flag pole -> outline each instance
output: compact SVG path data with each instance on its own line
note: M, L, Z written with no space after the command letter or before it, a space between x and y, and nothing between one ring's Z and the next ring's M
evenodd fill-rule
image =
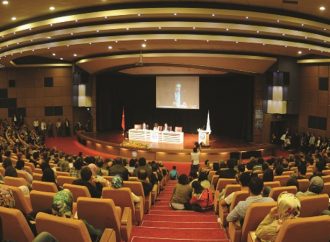
M121 126L123 131L122 135L124 136L126 127L125 122L125 114L124 107L123 105L122 115Z

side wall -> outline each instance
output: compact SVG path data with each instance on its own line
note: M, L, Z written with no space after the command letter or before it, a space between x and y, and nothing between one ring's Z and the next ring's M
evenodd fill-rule
M0 70L0 89L7 89L8 98L12 99L16 99L16 106L11 104L11 108L26 108L26 113L25 122L30 125L34 119L44 120L47 122L55 122L58 118L63 119L68 118L72 122L72 68L17 68L15 69L4 69ZM63 116L45 116L45 106L59 106L63 107ZM44 87L44 77L53 77L53 87ZM0 118L8 118L8 107L2 107L0 110ZM15 80L16 87L9 87L9 80Z

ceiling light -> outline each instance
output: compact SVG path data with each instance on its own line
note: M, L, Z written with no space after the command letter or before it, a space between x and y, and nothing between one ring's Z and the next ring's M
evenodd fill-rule
M325 28L322 30L326 31L328 29Z
M77 57L77 54L75 53L72 55L75 57Z
M50 39L51 39L51 36L48 36L45 38Z
M302 54L302 51L300 51L296 52L300 55Z
M285 33L282 33L282 36L285 36Z
M142 48L146 48L147 44L146 46L146 43L142 43L141 46Z
M174 39L175 43L177 40L178 39Z
M76 19L75 21L77 24L78 20L78 19Z
M112 46L108 46L108 49L112 50L110 49L114 48Z
M176 13L172 14L175 16L178 14Z
M301 26L304 27L304 24L302 22Z
M109 16L104 16L105 19L109 18L107 17Z
M159 26L158 29L159 29L163 28Z
M63 60L62 56L60 59L61 60Z
M138 15L139 16L141 16L140 12Z
M50 11L54 11L55 9L55 7L54 6L50 6L49 9Z
M260 32L258 29L257 31L258 35Z
M196 28L194 25L193 27L194 31Z
M281 22L279 21L281 20L277 19L277 23Z
M16 17L14 16L10 19L13 21L17 20L16 19Z
M56 56L56 54L54 53L51 54L54 56Z
M229 31L229 28L226 28L226 31Z
M128 31L129 29L127 26L126 30Z
M73 35L73 33L70 33L70 35Z
M10 2L5 0L3 1L2 2L3 5L8 5L9 3Z
M92 45L91 41L89 44L90 45Z
M286 48L287 48L287 45L283 46Z
M238 44L240 42L237 41L234 43Z
M249 17L247 16L244 18L249 19Z
M319 9L321 11L325 11L326 10L325 6L320 6Z
M99 30L96 30L97 33L99 33Z
M216 16L214 15L216 14L212 13L212 17Z
M305 39L308 39L307 35L306 37L305 35Z

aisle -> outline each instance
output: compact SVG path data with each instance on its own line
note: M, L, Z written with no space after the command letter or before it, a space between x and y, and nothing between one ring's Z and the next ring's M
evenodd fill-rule
M169 208L169 201L171 197L173 189L177 181L169 181L158 198L155 205L153 205L149 213L145 216L141 225L133 228L132 236L131 242L151 242L155 241L170 242L178 241L201 242L228 242L227 236L224 230L220 228L219 224L217 222L217 218L213 212L201 213L190 211L175 211Z

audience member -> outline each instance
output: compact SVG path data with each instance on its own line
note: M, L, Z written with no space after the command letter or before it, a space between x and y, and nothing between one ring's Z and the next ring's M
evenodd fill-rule
M139 180L142 184L144 192L144 195L147 196L149 195L153 188L153 186L148 179L146 170L142 169L140 169L138 173L138 178Z
M123 180L127 181L129 176L129 172L127 168L123 165L123 162L121 158L117 158L113 160L113 164L112 165L109 169L109 175L112 176L118 175L122 177Z
M178 173L176 167L177 166L173 166L171 172L170 170L169 175L171 180L176 180L178 177Z
M213 208L213 196L212 191L208 188L204 188L198 181L194 181L192 184L192 197L190 200L191 209L198 212L208 211L208 210Z
M117 175L116 175L112 178L111 183L111 187L115 189L120 189L123 185L123 180L121 176ZM131 193L134 203L136 203L140 202L141 198L132 192Z
M236 172L234 168L237 162L237 161L233 159L229 159L227 162L227 168L229 169L220 169L218 173L217 173L219 176L219 178L235 178L236 174Z
M88 189L90 193L91 197L96 198L100 198L102 193L102 189L103 187L101 183L97 182L95 182L94 178L93 178L91 169L87 166L81 169L81 178L74 181L73 182L74 185L79 185L86 186Z
M314 176L310 181L309 187L307 191L305 192L303 192L299 191L296 195L299 199L299 197L308 196L312 196L320 194L322 192L324 184L324 182L322 178L318 176Z
M263 176L263 181L266 182L270 182L274 180L274 177L273 170L269 168L268 167L265 171L264 169Z
M170 202L170 206L174 209L177 210L181 210L186 209L190 207L189 202L191 198L192 190L191 186L189 184L189 180L187 175L183 174L181 174L178 179L178 182L175 187L173 193L172 198Z

